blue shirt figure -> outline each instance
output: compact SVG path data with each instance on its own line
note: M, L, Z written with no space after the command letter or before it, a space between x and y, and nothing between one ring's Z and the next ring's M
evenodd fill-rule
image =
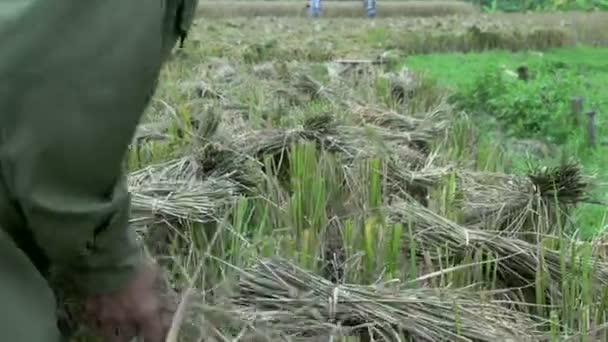
M376 8L376 0L364 0L364 4L367 16L367 17L372 18L374 18L375 17L377 13Z
M320 17L322 13L321 2L321 0L309 0L311 1L310 6L310 13L312 17Z

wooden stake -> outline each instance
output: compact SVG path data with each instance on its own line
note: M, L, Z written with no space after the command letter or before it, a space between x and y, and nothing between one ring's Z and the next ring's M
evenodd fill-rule
M581 115L583 111L583 98L579 96L578 96L571 98L571 111L573 118L573 122L577 128L580 124L581 120Z
M588 140L590 147L595 148L596 146L596 127L595 120L596 112L593 110L587 113L588 119L588 123L587 130Z

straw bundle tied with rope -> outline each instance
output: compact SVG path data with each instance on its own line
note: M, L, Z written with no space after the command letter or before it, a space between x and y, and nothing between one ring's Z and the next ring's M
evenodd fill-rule
M348 103L344 96L340 96L337 94L346 94L348 90L335 86L328 86L312 77L309 72L300 71L296 73L291 83L291 88L305 94L312 100L321 99L326 100L335 105Z
M408 188L413 187L431 188L439 184L441 180L453 173L453 167L449 165L436 165L436 153L432 153L420 164L414 164L398 157L389 156L388 159L385 177L388 181L392 194L409 193Z
M587 264L592 269L595 282L600 286L608 286L608 264L596 258L585 259L581 256L574 257L565 251L563 255L557 251L513 237L500 235L496 232L466 228L412 201L404 201L390 205L387 209L390 220L395 223L412 224L414 230L412 236L406 236L406 245L415 241L420 253L428 253L433 259L439 261L445 258L448 252L455 258L462 260L468 255L480 251L493 262L497 272L503 282L510 287L524 288L534 283L539 269L548 276L546 295L561 298L560 286L567 275L571 276L576 274L576 264Z
M202 182L168 182L150 183L138 189L132 189L132 213L135 218L133 222L144 223L157 223L166 221L177 220L203 223L205 222L218 221L217 213L219 209L233 201L237 192L237 186L228 179L208 179Z
M448 128L451 111L451 107L447 104L442 102L435 106L430 112L413 115L407 115L390 110L383 109L370 106L363 106L355 104L349 107L355 116L359 117L359 122L370 124L380 127L402 132L415 132L421 136L430 139L437 137L441 134Z
M413 140L413 134L409 132L398 133L380 127L366 126L353 126L340 124L331 114L320 114L307 118L301 127L290 129L275 129L254 131L247 135L243 136L239 144L245 154L259 157L264 156L281 155L292 145L296 143L313 142L319 145L319 147L328 152L339 153L348 161L363 157L371 157L387 155L396 155L402 158L407 158L419 162L423 162L425 158L420 152L406 145Z
M280 333L281 337L272 340L292 341L302 337L314 342L314 337L331 336L335 337L359 335L368 331L377 341L407 341L409 337L422 341L532 341L538 333L534 321L527 315L491 302L481 303L478 293L464 289L408 288L402 285L380 284L367 286L350 284L338 285L282 259L275 258L262 260L252 267L244 270L239 269L238 291L228 300L208 308L208 317L222 317L217 327L240 327L242 335L253 334L257 330L276 336Z
M353 99L350 88L341 83L341 79L335 80L326 84L312 75L315 71L308 65L305 66L297 65L282 64L280 68L279 79L271 80L265 82L269 90L279 102L287 101L287 103L298 106L308 104L314 100L321 100L332 104L334 107L345 106ZM320 65L317 65L318 70L322 70Z
M462 171L458 172L458 187L461 198L457 205L463 211L466 224L482 226L489 221L504 232L516 233L541 229L540 233L547 234L559 233L558 216L563 218L575 205L589 200L590 179L582 175L581 165L571 162L551 168L540 168L534 169L526 176L521 176L493 173Z
M150 166L130 174L129 179L129 189L132 195L132 221L141 224L147 224L178 220L182 222L186 221L203 223L217 220L217 213L223 207L233 202L238 195L239 186L227 176L219 177L210 177L202 179L198 162L191 157L184 157L170 162Z

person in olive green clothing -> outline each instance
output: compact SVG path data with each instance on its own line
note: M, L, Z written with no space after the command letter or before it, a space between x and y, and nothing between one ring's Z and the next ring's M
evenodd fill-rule
M161 320L162 303L154 288L158 273L154 264L147 261L134 231L129 227L130 199L126 184L124 162L127 150L139 120L154 93L160 70L178 39L184 36L191 24L198 0L0 0L0 340L9 342L56 342L64 340L57 326L56 301L47 279L49 267L57 268L69 277L85 296L86 307L93 326L106 341L128 341L137 336L151 342L163 341L168 327Z

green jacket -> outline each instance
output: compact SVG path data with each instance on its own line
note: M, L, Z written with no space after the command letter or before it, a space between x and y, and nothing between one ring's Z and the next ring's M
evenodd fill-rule
M154 92L160 69L177 40L184 35L191 25L198 0L52 0L0 0L0 226L28 255L43 273L52 265L75 277L77 285L90 294L115 290L127 280L143 260L142 248L133 229L129 228L130 198L127 188L124 161L128 147L137 125Z

